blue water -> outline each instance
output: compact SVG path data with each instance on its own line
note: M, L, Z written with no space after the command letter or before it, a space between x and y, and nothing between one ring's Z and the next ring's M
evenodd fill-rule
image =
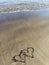
M10 1L15 2L26 1L33 1L33 0L0 0L0 2L12 2ZM38 1L39 0L35 0L34 1Z
M46 2L47 1L48 3L49 0L43 0L45 1L41 0L0 0L0 3L6 3L4 2L12 3L16 3L25 1L30 2Z

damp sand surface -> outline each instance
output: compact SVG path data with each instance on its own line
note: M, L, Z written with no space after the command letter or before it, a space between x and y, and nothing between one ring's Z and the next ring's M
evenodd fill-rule
M9 13L1 13L0 16L0 65L49 65L49 10L45 10L41 11L37 11L33 12L34 11L29 11L15 12L11 13L13 12ZM16 62L12 61L12 57L15 55L18 55L22 49L25 49L29 47L33 47L34 49L34 58L27 57L26 59L26 63L18 62Z

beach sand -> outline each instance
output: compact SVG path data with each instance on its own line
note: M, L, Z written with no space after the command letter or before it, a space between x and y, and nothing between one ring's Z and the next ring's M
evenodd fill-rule
M4 23L0 24L0 65L49 65L49 15L47 14L39 14L41 15L36 16L38 15L32 17L24 18L19 19L21 18L19 18L15 20L10 20L6 18L6 22L3 24ZM34 48L34 52L33 55L34 53L34 58L28 58L30 57L26 58L26 63L16 62L15 62L12 60L13 56L17 55L18 54L19 54L22 49L26 49L28 47L33 47ZM1 18L0 20L1 22Z

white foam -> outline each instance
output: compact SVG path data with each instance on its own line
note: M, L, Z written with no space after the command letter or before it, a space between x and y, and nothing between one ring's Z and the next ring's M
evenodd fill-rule
M36 10L23 10L19 11L21 10L14 11L10 12L12 11L8 12L0 12L3 13L13 13L17 12L21 12L25 11L23 12L28 11L34 12L39 11L49 10L49 8L46 9L42 9Z

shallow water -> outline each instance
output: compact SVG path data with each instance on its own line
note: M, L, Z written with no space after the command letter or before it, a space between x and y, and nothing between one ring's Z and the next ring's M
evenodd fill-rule
M27 19L29 17L30 18L31 17L35 18L33 17L37 17L41 16L39 17L44 16L45 17L49 16L49 10L40 10L38 11L25 11L17 12L5 13L0 13L0 24L6 22L7 21L11 21L19 19Z

